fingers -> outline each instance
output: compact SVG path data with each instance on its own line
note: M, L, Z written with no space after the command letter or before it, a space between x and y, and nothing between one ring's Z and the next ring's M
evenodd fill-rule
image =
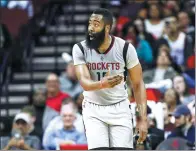
M116 82L120 81L124 78L120 75L114 75L116 76L112 76L108 78L109 81L113 83Z
M139 135L140 133L139 138L137 142L138 144L143 143L143 140L144 142L147 136L147 132L145 131L141 131L140 130Z
M108 79L108 83L109 83L111 87L115 87L113 86L120 84L123 78L122 76L118 75L116 76L111 77Z

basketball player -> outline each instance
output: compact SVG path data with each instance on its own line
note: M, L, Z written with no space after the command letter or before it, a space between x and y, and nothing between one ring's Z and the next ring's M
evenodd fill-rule
M135 97L140 118L137 123L137 127L139 134L138 143L142 144L145 139L147 134L146 99L146 94L144 84L142 77L142 69L137 56L135 48L129 43L124 61L123 56L123 49L125 45L125 41L121 38L110 35L110 31L112 27L113 17L111 13L106 9L99 9L95 10L89 19L87 39L75 45L74 44L72 53L76 72L79 81L84 90L83 95L84 95L83 106L83 117L88 145L88 149L92 150L95 149L133 149L133 141L132 118L127 92L124 80L124 67L128 67L127 68L134 92Z

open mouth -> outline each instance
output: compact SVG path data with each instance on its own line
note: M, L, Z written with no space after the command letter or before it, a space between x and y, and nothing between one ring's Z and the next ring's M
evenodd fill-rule
M95 38L92 36L90 36L90 40L93 40Z
M89 33L90 39L91 40L93 40L95 38L93 34Z

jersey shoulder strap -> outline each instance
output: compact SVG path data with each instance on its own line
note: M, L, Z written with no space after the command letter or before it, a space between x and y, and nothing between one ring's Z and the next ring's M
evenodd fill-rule
M126 68L127 63L126 58L129 44L128 42L125 42L123 49L123 57L125 64L124 70L125 68L124 75L124 81L126 81L127 73L127 66Z
M84 55L84 49L81 43L80 42L78 43L77 44L81 50Z
M125 68L126 66L127 61L126 60L127 52L129 44L128 42L125 42L123 50L123 57L125 64Z

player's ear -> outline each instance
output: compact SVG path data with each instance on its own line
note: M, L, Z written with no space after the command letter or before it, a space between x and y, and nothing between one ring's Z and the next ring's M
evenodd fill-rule
M106 28L105 29L108 34L110 31L110 25L106 25Z

